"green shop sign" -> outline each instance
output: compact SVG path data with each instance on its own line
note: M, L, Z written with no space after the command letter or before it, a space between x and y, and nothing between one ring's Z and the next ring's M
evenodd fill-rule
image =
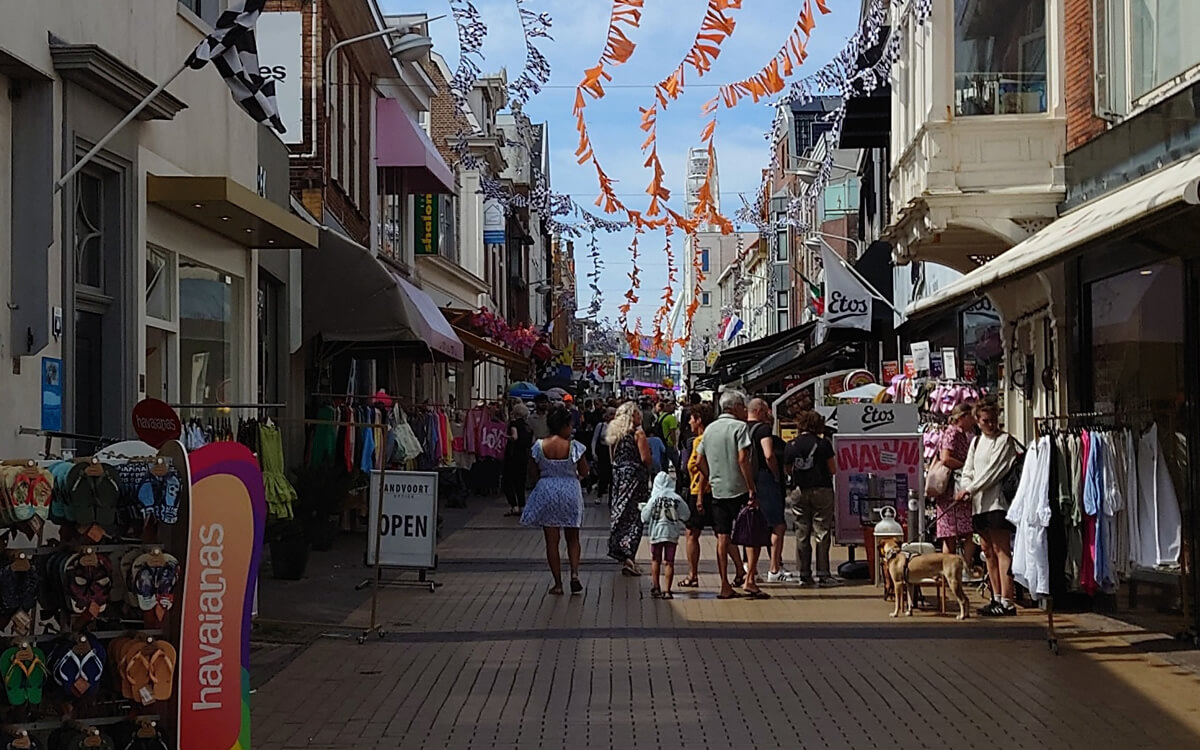
M439 255L439 197L435 194L415 194L414 199L414 226L416 255Z

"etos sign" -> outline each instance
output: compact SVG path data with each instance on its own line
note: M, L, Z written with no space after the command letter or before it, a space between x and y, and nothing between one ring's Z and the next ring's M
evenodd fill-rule
M903 435L919 433L919 423L917 407L911 404L844 404L839 406L837 412L839 435Z
M155 448L160 448L169 441L179 439L182 432L182 426L180 418L170 406L158 399L148 398L138 403L133 409L132 420L134 431L141 440Z

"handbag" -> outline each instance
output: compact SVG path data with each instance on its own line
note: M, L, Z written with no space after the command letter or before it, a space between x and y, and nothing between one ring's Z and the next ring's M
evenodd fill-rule
M950 483L952 475L952 471L938 458L930 468L926 476L925 487L925 496L928 498L939 498L945 495Z
M764 515L759 509L746 506L741 509L735 520L731 537L732 542L739 546L756 548L769 547L771 543L771 532Z
M1016 448L1016 455L1010 467L1002 477L1000 484L1002 494L1009 505L1015 500L1020 483L1023 468L1024 448L1016 439L1010 436L1010 439Z

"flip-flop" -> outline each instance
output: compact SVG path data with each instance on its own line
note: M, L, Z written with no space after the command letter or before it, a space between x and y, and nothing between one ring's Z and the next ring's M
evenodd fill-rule
M745 598L752 600L767 600L771 599L771 595L761 590L757 590L755 591L749 591L745 594Z
M19 649L15 647L11 647L0 654L0 675L2 675L6 696L9 704L13 706L21 706L28 702L28 697L22 670L16 666L16 655Z
M149 653L150 678L152 686L153 696L156 701L169 701L172 695L175 670L177 659L177 652L173 645L164 640L156 640L153 644L144 649L143 653Z
M726 594L719 594L715 597L720 600L729 600L734 599L743 598L741 594L734 591Z

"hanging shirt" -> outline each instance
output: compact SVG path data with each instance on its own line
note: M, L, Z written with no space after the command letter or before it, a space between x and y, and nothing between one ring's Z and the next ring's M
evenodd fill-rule
M1036 598L1050 594L1050 572L1048 548L1048 529L1051 517L1050 498L1050 464L1053 451L1050 437L1042 437L1026 453L1018 489L1006 519L1016 527L1012 561L1012 573L1015 581L1025 587Z
M481 428L481 437L477 452L479 458L503 459L507 438L507 426L502 421L493 420L483 424Z
M1179 504L1173 480L1167 467L1155 423L1139 440L1138 457L1139 497L1136 563L1144 567L1155 567L1161 565L1179 565L1181 544L1181 518Z

